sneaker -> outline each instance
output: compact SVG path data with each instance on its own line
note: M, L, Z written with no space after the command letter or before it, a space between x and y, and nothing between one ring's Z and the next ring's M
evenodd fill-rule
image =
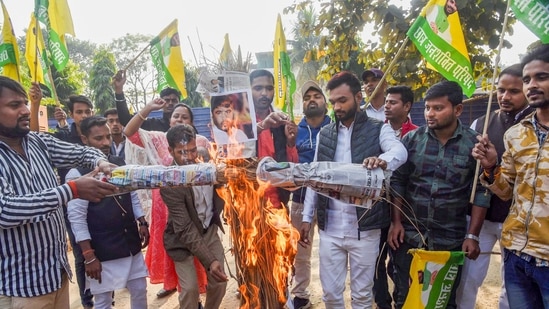
M311 308L312 305L309 299L302 298L298 297L294 297L293 301L294 309L306 309Z

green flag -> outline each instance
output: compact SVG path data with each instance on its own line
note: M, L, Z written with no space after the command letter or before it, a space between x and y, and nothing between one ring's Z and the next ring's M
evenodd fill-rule
M431 67L440 73L447 79L459 83L466 95L471 96L475 90L476 86L473 76L471 62L470 62L456 6L452 11L445 8L446 0L430 0L423 9L420 15L406 34L412 41Z
M545 44L549 43L549 1L537 0L511 0L511 7L517 18L541 40Z
M187 98L187 93L185 85L184 63L181 52L178 31L178 20L175 19L157 36L150 41L150 53L157 72L158 89L159 93L163 89L167 87L175 88L181 92L183 98Z
M68 51L65 40L65 34L70 34L74 36L74 29L71 14L66 0L36 0L35 3L36 6L35 10L37 19L45 25L48 33L47 44L51 59L50 59L57 70L62 71L65 67L69 59Z
M296 89L296 81L293 73L291 70L290 59L287 51L286 40L281 20L280 14L278 14L275 32L275 36L273 56L274 60L274 71L275 87L274 106L289 114L291 119L294 120L293 109L293 94Z

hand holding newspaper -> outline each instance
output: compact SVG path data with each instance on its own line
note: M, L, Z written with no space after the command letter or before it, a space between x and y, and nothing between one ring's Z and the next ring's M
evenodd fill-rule
M267 182L271 185L289 190L295 190L302 187L308 187L325 196L363 207L371 207L373 201L379 200L382 194L383 184L385 178L382 170L378 168L370 170L365 168L360 164L332 162L294 163L284 162L277 162L270 157L265 157L258 163L255 176L259 182ZM121 166L113 170L109 182L120 187L122 192L140 189L150 189L174 186L193 186L212 185L226 179L226 166L222 164L217 166L209 163L200 163L180 166L163 166L159 165L149 166L129 165Z
M360 164L333 162L321 162L303 163L277 162L273 159L269 157L265 157L259 162L256 174L258 181L269 182L272 186L284 188L288 190L295 190L301 187L308 187L325 196L362 207L371 208L372 202L381 199L383 183L385 178L384 173L380 168L370 170L365 168Z

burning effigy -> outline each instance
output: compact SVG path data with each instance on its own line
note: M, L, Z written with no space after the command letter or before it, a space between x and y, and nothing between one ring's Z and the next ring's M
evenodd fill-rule
M202 163L180 166L148 166L128 165L119 167L113 170L110 182L120 187L122 191L171 186L188 186L212 184L225 184L219 190L220 195L225 201L224 216L229 228L239 289L241 296L241 308L281 308L287 303L289 279L300 233L292 227L287 209L278 205L273 205L264 196L265 189L269 186L281 187L291 190L306 186L322 194L337 198L362 207L370 207L372 201L380 198L383 187L384 175L380 169L368 170L359 164L327 162L300 163L278 162L267 156L260 161L255 158L221 160L218 164Z

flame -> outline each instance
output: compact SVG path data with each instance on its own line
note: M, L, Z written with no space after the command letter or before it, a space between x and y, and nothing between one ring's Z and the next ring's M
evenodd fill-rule
M242 296L240 308L282 308L287 301L288 278L290 274L297 249L297 242L300 233L291 225L288 212L285 208L277 208L263 198L268 184L259 184L246 175L246 160L227 160L226 163L231 175L227 179L227 187L218 189L218 193L226 201L224 215L229 226L239 284L239 290Z

